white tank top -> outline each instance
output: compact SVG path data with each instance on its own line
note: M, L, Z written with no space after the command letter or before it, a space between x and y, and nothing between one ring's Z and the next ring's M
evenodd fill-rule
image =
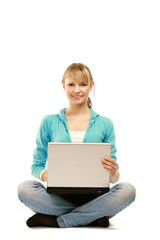
M84 138L85 134L86 131L69 131L71 138L72 142L78 143L82 143Z

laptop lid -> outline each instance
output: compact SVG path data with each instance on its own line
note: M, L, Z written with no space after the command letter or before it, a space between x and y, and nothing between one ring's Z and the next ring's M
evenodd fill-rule
M103 168L100 158L102 158L105 156L111 156L111 143L80 143L52 142L48 142L48 171L47 188L47 192L51 193L64 194L99 194L104 193L109 191L110 177L109 173Z

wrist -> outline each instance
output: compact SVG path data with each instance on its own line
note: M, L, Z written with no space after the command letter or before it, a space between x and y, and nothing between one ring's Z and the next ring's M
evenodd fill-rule
M39 178L43 181L45 181L45 178L44 178L47 171L48 170L42 170L40 174L40 177Z
M115 175L110 177L110 182L113 183L117 182L119 179L119 171L117 170L115 174Z

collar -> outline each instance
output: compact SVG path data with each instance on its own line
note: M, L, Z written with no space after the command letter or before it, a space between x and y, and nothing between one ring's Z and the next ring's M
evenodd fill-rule
M62 121L66 122L67 119L65 113L66 108L64 108L61 110L60 111L58 114L58 115L61 119ZM90 109L91 113L90 121L93 121L100 115L94 111L92 107L88 108Z

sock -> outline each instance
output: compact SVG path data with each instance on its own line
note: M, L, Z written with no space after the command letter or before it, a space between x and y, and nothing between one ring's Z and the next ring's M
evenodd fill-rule
M106 216L103 217L98 219L90 223L88 226L98 226L105 227L109 227L109 218Z
M28 227L35 227L42 226L51 227L55 227L59 228L59 226L56 219L58 218L55 216L47 215L38 213L32 216L32 217L28 219L26 223Z

